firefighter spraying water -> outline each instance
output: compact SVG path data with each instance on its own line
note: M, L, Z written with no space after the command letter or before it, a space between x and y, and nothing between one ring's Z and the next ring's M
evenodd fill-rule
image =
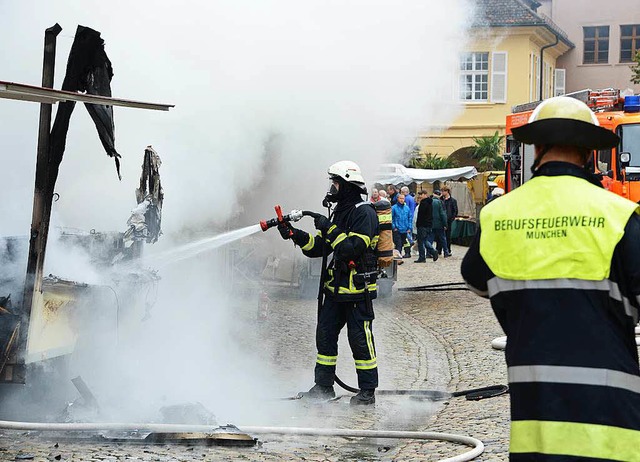
M283 239L293 241L307 257L323 257L323 264L318 297L318 319L316 331L317 356L315 370L315 384L308 392L300 395L308 399L325 400L335 398L334 383L337 379L335 373L338 356L338 337L343 326L347 324L349 341L355 362L359 388L358 393L350 399L352 405L369 405L375 403L375 390L378 385L378 375L376 354L372 325L374 319L373 302L377 295L377 275L378 265L376 252L380 231L378 216L371 204L362 197L367 191L359 166L352 161L341 161L330 166L328 172L331 183L323 203L329 210L329 217L318 213L294 210L289 215L283 216L280 207L276 206L277 218L259 223L264 231L276 225ZM314 235L293 227L291 223L299 220L303 216L312 216L318 233ZM333 254L331 261L326 264L329 254Z

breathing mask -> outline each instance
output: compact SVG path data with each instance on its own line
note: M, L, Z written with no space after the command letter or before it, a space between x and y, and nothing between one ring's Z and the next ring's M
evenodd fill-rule
M345 182L338 177L330 178L331 182L323 202L323 205L325 202L334 203L338 202L342 195L343 195L343 191L345 187Z

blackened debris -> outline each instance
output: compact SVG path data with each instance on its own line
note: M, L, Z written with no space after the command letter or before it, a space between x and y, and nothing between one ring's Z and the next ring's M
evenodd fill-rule
M146 200L150 203L145 212L145 220L147 227L147 243L152 243L156 242L161 234L161 214L164 195L160 180L159 169L162 163L157 153L151 146L146 146L140 181L140 185L136 192L136 199L139 204Z
M62 90L77 92L84 92L88 94L111 97L110 83L113 76L112 65L104 49L104 41L98 31L79 25L77 29L67 64L67 68ZM75 106L75 101L60 102L53 126L50 139L50 155L51 163L49 185L54 185L58 174L58 169L64 154L70 118ZM120 171L119 155L115 148L115 130L112 106L84 103L98 131L99 136L106 153L115 160L118 177L121 178Z

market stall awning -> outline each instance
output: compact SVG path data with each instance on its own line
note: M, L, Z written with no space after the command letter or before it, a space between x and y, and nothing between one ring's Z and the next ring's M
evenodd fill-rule
M116 106L145 109L167 111L175 105L157 103L151 103L86 94L48 88L28 85L19 83L0 81L0 98L51 104L68 101L110 106Z

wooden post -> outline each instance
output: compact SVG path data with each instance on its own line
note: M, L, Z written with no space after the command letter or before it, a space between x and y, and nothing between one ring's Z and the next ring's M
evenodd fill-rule
M27 342L30 315L35 294L41 292L44 261L53 195L53 185L48 185L49 167L49 142L52 113L52 104L41 103L40 112L34 197L27 267L21 312L20 329L20 334L17 353L18 364L24 364ZM42 83L42 87L53 88L54 79L56 44L57 36L62 30L61 25L57 24L45 30Z

